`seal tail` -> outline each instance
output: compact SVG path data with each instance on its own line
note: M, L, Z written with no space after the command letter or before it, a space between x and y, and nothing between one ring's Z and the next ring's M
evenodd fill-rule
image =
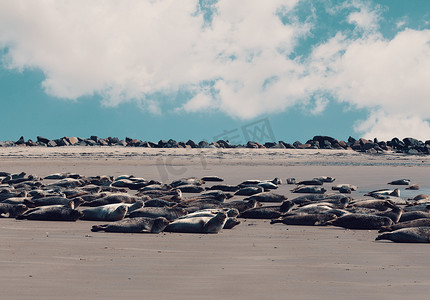
M105 225L93 225L91 229L92 232L104 231L108 225L107 224Z

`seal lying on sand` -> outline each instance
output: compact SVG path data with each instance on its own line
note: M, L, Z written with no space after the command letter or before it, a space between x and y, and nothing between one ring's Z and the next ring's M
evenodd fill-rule
M91 231L95 232L100 231L110 232L133 233L158 233L164 230L169 223L169 221L163 217L153 218L139 217L134 218L129 218L119 221L108 224L102 225L94 225L91 230Z
M187 212L182 208L177 207L173 208L165 207L143 207L132 212L129 216L130 218L141 217L147 217L152 218L163 217L169 220L170 221L177 219L187 214Z
M406 228L400 229L392 232L380 234L375 240L390 240L394 242L405 243L430 243L430 227L413 227L411 228Z
M249 209L245 211L240 214L240 218L259 219L275 219L281 217L283 213L285 213L289 211L294 205L291 201L287 200L286 200L279 206L268 206L260 207Z
M216 216L211 218L209 217L200 217L184 219L177 220L173 222L166 227L164 231L169 232L195 233L218 233L224 226L227 220L227 215L223 212L219 212Z
M394 231L400 229L414 227L430 227L430 218L422 218L420 219L419 219L403 222L387 227L381 227L380 231L378 232L383 232Z
M393 221L389 218L384 216L379 216L373 215L350 213L352 214L347 214L340 217L334 220L327 222L327 225L332 225L341 227L349 229L366 229L370 230L375 229L379 229L383 226L389 226L393 225Z
M97 207L93 207L82 210L83 215L82 220L108 221L118 221L123 219L127 213L128 209L127 205L121 205L111 204Z
M281 223L288 225L298 225L309 226L326 225L327 221L332 220L337 218L337 216L333 214L290 214L292 215L288 215L280 217L281 218L271 220L270 224Z
M83 213L77 210L62 206L42 206L29 210L22 214L17 216L16 219L40 220L49 221L75 221L82 217Z
M14 218L19 215L23 213L28 210L28 207L27 206L23 204L19 204L15 205L6 203L0 203L0 217L3 218Z

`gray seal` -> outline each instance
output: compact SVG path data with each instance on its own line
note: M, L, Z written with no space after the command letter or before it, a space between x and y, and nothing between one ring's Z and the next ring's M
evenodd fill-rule
M291 190L291 192L296 193L302 193L319 194L324 194L326 191L326 189L322 187L314 186L299 186Z
M380 234L375 240L390 240L394 242L403 243L430 243L430 227L413 227L411 228L406 228L400 229L392 232Z
M91 231L95 232L100 231L110 232L129 233L158 233L164 230L169 223L169 221L163 217L153 218L139 217L134 218L129 218L119 221L108 224L100 225L94 225L91 230Z
M75 221L82 217L83 213L77 210L66 207L60 206L42 206L29 210L22 214L17 216L16 219L40 220L47 221Z
M334 220L327 222L327 225L332 225L349 229L356 229L377 230L384 226L389 226L393 225L393 221L389 218L384 216L379 216L373 215L350 213L352 214L347 214L340 217Z
M15 205L6 203L0 203L0 217L5 218L14 218L19 215L23 213L28 210L28 207L27 206L23 204L19 204Z
M322 213L320 214L295 214L287 215L280 217L281 218L271 220L270 224L281 223L288 225L294 225L311 226L326 225L328 221L338 218L335 214L331 214L327 213L327 214Z
M383 232L394 231L400 229L414 227L430 227L430 219L428 218L421 218L423 219L419 219L403 222L387 227L381 227L380 231L378 232Z
M285 213L289 211L294 205L291 201L287 200L280 205L276 206L268 206L253 208L245 211L240 214L240 218L257 219L275 219L280 217Z

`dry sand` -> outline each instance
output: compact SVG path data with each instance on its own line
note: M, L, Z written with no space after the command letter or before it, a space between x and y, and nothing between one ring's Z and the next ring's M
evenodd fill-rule
M162 233L157 235L103 233L90 231L91 226L99 222L79 221L74 223L27 221L0 219L0 269L1 299L114 299L127 298L150 299L213 299L217 298L236 299L427 299L430 291L430 275L429 244L397 244L389 242L375 242L376 231L345 230L333 227L307 227L278 224L269 225L269 221L248 220L231 230L225 230L216 235ZM50 148L22 148L0 148L0 171L21 172L43 176L56 172L76 172L88 176L129 174L169 182L178 178L190 176L217 175L226 179L226 183L237 184L246 179L265 179L294 177L299 180L324 175L337 177L335 183L352 183L360 188L353 196L358 199L365 191L387 187L386 183L394 179L408 178L422 186L421 191L408 192L412 195L430 191L430 160L425 156L408 156L393 154L370 156L350 151L292 150L222 150L210 149L198 150L84 147ZM288 190L292 187L284 184L276 191L295 198Z

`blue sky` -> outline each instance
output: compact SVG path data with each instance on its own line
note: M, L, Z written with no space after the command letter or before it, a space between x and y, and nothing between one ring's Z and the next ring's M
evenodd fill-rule
M242 127L262 119L269 122L273 138L290 142L305 141L315 135L328 135L344 140L350 136L386 139L409 136L430 140L430 84L430 0L340 1L279 0L267 1L183 1L161 0L156 1L105 1L101 3L82 1L0 1L0 97L2 111L0 140L15 140L22 136L33 139L38 135L54 138L65 136L131 137L154 141L172 138L178 140L210 140L226 131L238 130L243 143Z

